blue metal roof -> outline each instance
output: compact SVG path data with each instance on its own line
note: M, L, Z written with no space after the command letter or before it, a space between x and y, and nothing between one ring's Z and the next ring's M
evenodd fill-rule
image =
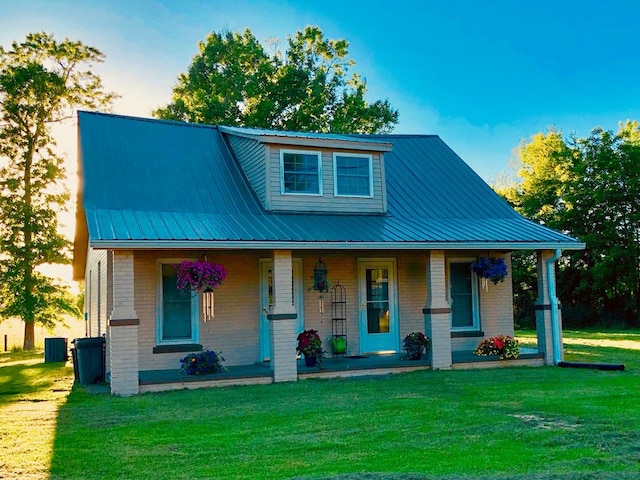
M577 240L524 219L514 211L437 136L412 135L357 136L353 135L300 134L306 138L391 143L393 148L384 154L388 211L386 215L265 212L223 136L248 131L252 135L276 135L273 131L198 125L104 114L79 112L79 150L81 181L78 222L86 221L86 233L90 245L99 248L453 248L461 249L484 248L500 249L549 248L579 249L584 247ZM82 240L83 224L77 228L76 247Z
M325 140L332 140L348 142L355 142L369 144L371 148L376 149L375 144L387 144L388 140L383 136L379 137L373 136L362 136L342 134L305 132L281 131L256 128L239 127L219 126L221 132L256 138L263 137L270 137L286 139L298 139Z

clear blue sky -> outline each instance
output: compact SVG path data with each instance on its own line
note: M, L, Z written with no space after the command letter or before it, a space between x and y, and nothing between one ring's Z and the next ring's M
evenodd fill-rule
M63 0L1 0L0 44L8 48L12 40L22 41L28 32L47 31L97 47L107 55L106 63L96 69L109 88L123 95L114 108L116 113L149 116L152 109L168 103L177 75L187 69L200 41L211 31L250 29L260 41L274 37L282 39L307 25L318 25L330 39L344 38L350 42L350 55L357 63L353 69L368 80L370 101L386 97L401 114L395 132L439 134L481 177L491 182L497 173L508 169L512 150L522 140L553 125L568 135L586 136L594 126L616 131L619 120L640 119L640 1L609 0L605 1L522 0L478 1L453 0L387 1L311 0L289 1L141 0L77 1Z

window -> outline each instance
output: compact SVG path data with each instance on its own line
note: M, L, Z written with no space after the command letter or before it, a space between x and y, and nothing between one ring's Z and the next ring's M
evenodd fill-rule
M372 155L334 154L334 196L372 197Z
M177 275L174 266L179 260L159 264L159 278L157 336L157 344L198 343L198 315L199 307L197 294L187 290L178 290L176 285Z
M322 179L321 156L320 152L292 151L283 150L280 155L282 176L281 189L282 194L295 194L318 195L322 195Z
M479 330L479 326L477 276L471 271L471 262L449 262L449 285L451 308L451 327L453 331L462 331Z

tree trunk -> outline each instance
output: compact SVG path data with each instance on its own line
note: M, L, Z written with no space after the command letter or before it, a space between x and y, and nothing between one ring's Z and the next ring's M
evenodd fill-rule
M23 350L35 350L35 331L33 322L24 322L25 327L24 332Z

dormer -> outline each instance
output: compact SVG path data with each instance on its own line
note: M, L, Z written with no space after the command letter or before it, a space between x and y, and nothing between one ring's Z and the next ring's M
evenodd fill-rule
M372 214L383 214L387 212L384 161L384 153L392 150L392 143L380 138L369 138L351 135L303 133L232 127L218 127L225 135L251 186L267 211L280 212L306 212Z

